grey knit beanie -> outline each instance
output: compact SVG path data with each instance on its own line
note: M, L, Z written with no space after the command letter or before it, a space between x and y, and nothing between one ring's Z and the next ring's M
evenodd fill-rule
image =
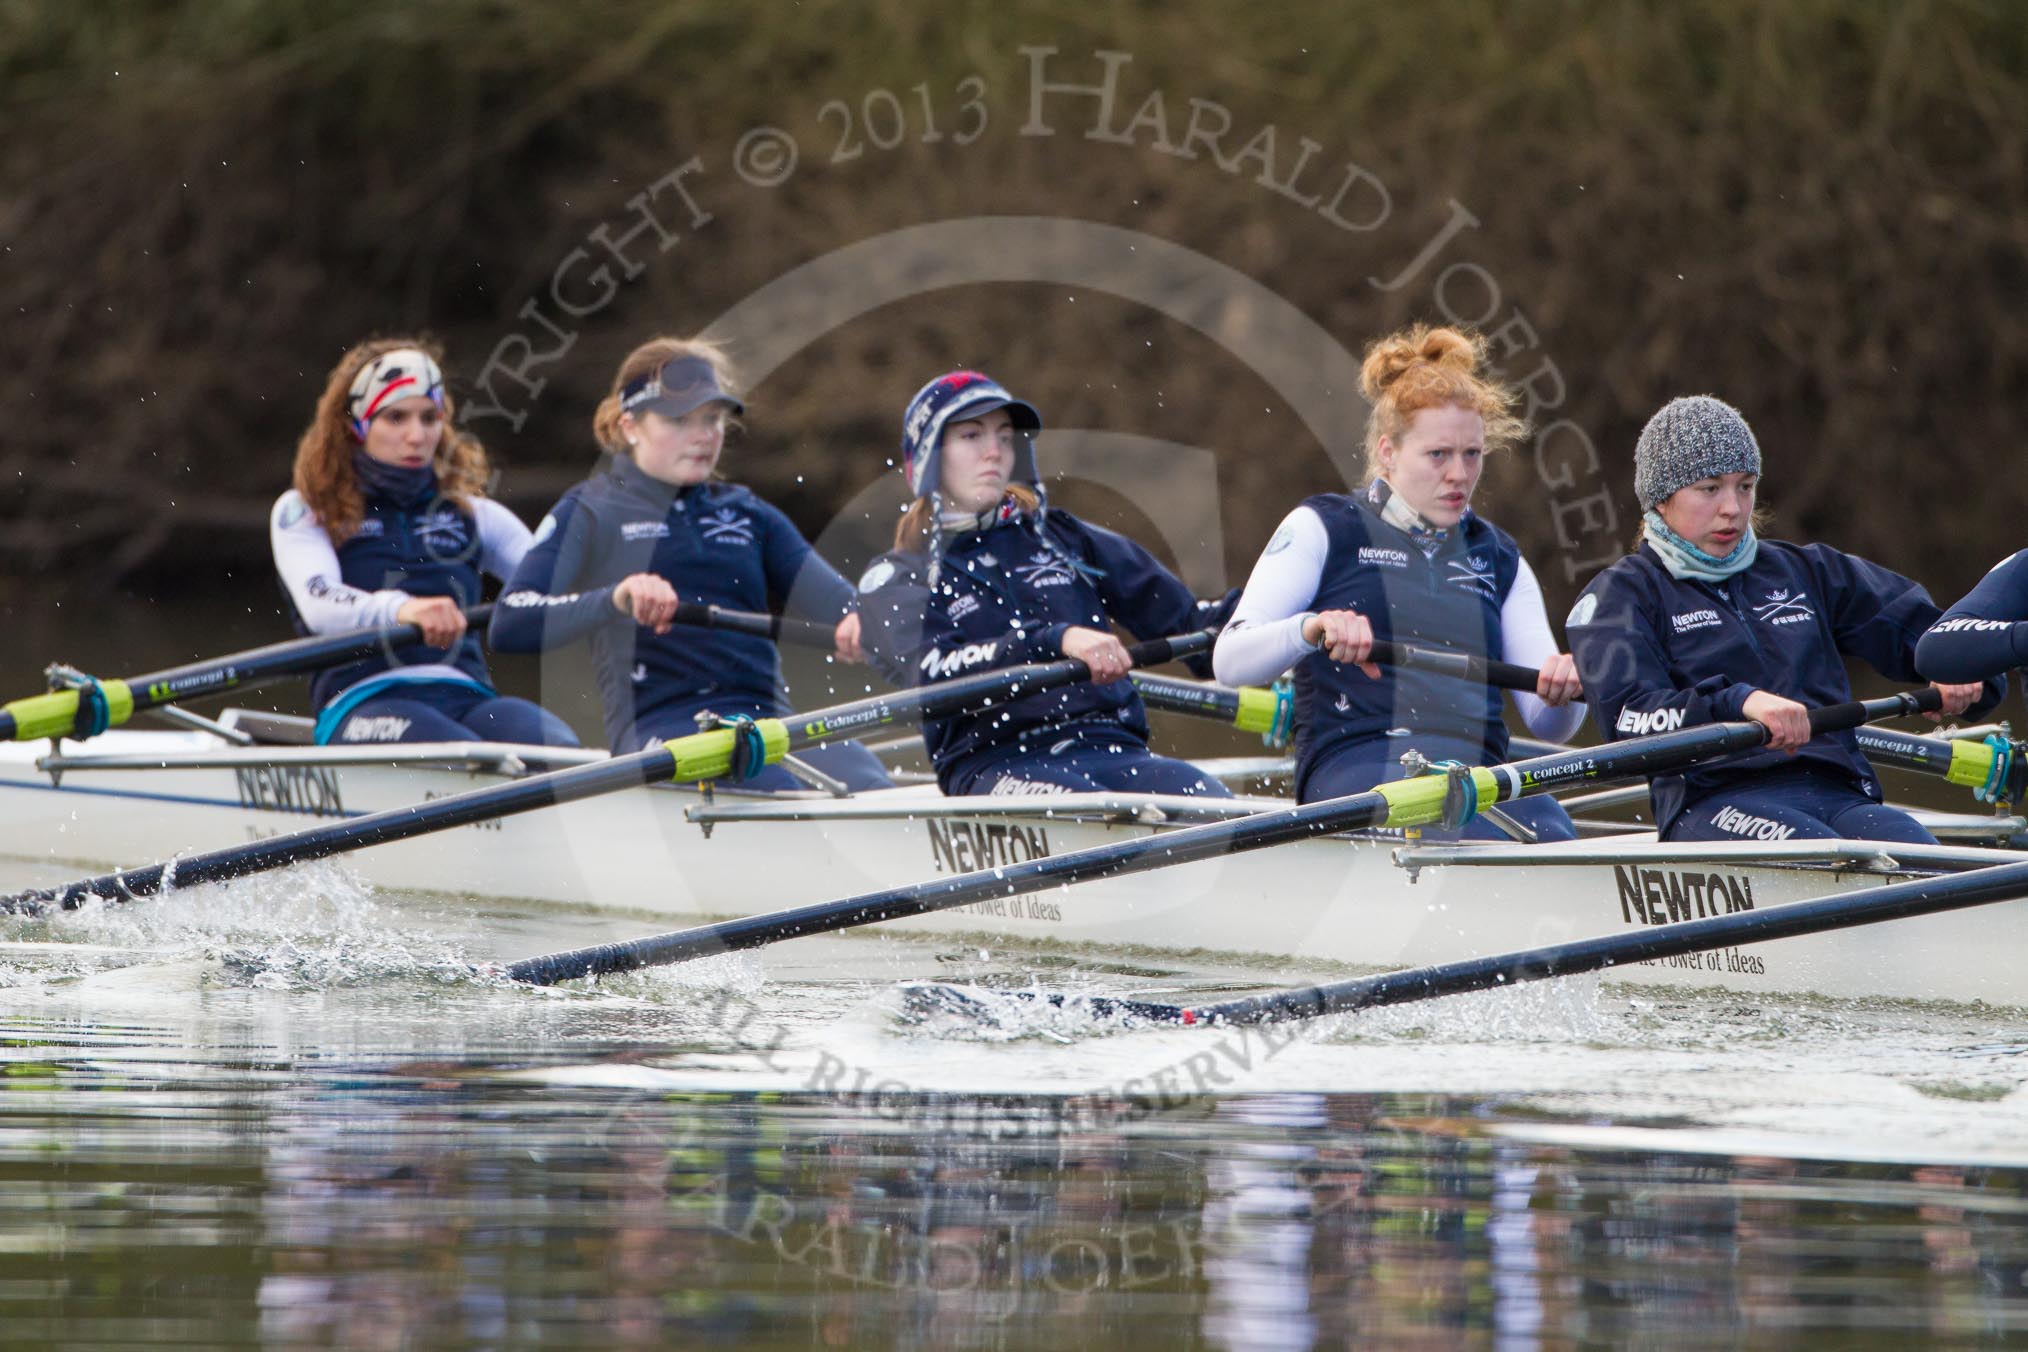
M1639 436L1635 453L1635 492L1643 511L1650 510L1683 486L1703 479L1736 472L1761 473L1761 450L1740 411L1715 397L1700 395L1673 399L1652 416Z

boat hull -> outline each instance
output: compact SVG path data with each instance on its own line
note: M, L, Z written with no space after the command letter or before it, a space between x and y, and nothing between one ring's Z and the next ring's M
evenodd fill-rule
M1650 840L1546 846L1441 847L1375 834L1308 841L887 922L895 930L987 937L988 942L1237 953L1286 962L1292 978L1328 966L1389 967L1449 961L1845 892L1920 874L2019 860L2010 852L1954 847L1657 846ZM346 862L377 887L631 912L666 923L751 914L1044 857L1170 829L1164 818L1193 805L1129 795L1068 795L1052 800L945 799L926 788L845 799L766 800L666 786L602 797L355 852ZM230 753L204 734L113 733L77 750L59 777L37 768L35 747L0 747L0 853L86 874L256 840L502 782L501 772L445 762L315 764L322 749ZM2015 957L2028 939L2028 903L2007 902L1944 915L1622 967L1615 979L1646 985L1837 996L1960 1000L2028 1007L2028 974ZM89 764L91 756L148 760L150 768Z

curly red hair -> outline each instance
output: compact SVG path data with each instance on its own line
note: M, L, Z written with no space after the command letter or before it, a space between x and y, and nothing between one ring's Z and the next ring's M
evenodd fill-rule
M1488 452L1510 445L1526 432L1526 424L1511 412L1517 397L1511 388L1485 374L1486 350L1483 338L1467 330L1419 324L1374 341L1366 350L1361 369L1361 388L1374 409L1366 427L1365 445L1370 475L1378 475L1377 445L1383 436L1398 443L1414 414L1426 408L1455 406L1481 415Z
M422 350L443 366L442 348L427 338L408 336L374 338L349 349L332 368L311 421L299 439L293 469L293 487L301 495L335 544L342 544L358 531L364 514L364 499L352 459L360 444L352 432L348 406L351 383L363 367L383 354L407 347ZM491 467L482 444L454 424L455 406L447 389L444 395L444 430L434 461L440 492L463 507L483 495Z

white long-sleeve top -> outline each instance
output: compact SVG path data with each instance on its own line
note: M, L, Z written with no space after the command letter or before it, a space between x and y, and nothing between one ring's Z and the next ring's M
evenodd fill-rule
M321 522L298 492L292 489L280 495L270 515L271 547L277 571L303 622L313 635L394 624L397 612L413 595L397 588L367 590L344 583L337 551ZM484 572L504 580L510 577L532 543L532 532L513 512L489 498L474 498L471 505L480 543L479 565Z
M302 496L292 489L280 495L270 515L270 540L276 569L306 628L314 635L395 624L398 611L413 595L398 588L364 589L345 583L337 551L327 531ZM483 572L502 579L509 578L532 544L532 532L513 512L489 498L474 498L471 505L480 545L479 565ZM404 666L397 673L405 680L468 680L460 669L447 663Z
M1260 685L1278 678L1315 649L1304 641L1301 632L1321 583L1330 546L1324 521L1309 506L1299 506L1284 519L1251 573L1234 614L1219 637L1213 653L1216 679L1228 685ZM1500 612L1503 656L1506 661L1537 669L1560 651L1549 623L1539 581L1524 558ZM1547 741L1564 741L1578 729L1587 711L1581 702L1552 708L1531 692L1512 692L1523 722L1532 734Z

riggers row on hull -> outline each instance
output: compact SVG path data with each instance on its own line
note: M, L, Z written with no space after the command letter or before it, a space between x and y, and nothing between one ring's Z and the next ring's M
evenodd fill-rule
M1639 836L1551 845L1433 844L1391 833L1353 833L964 906L882 925L902 932L987 935L1003 943L1231 952L1287 961L1292 976L1325 963L1378 968L1427 964L1816 898L1904 878L2019 860L2007 849L1795 842L1665 846ZM685 920L735 916L1044 858L1280 803L1257 799L1214 803L1123 794L949 800L924 787L849 797L762 798L657 786L357 851L346 864L381 888L544 902ZM38 767L35 747L0 747L0 854L70 868L115 867L297 830L506 781L524 765L596 759L596 754L491 746L233 749L204 734L118 732L69 751L59 777ZM2011 956L2028 936L2028 903L2008 902L1919 920L1630 965L1615 980L1681 987L2028 1004L2028 973Z

